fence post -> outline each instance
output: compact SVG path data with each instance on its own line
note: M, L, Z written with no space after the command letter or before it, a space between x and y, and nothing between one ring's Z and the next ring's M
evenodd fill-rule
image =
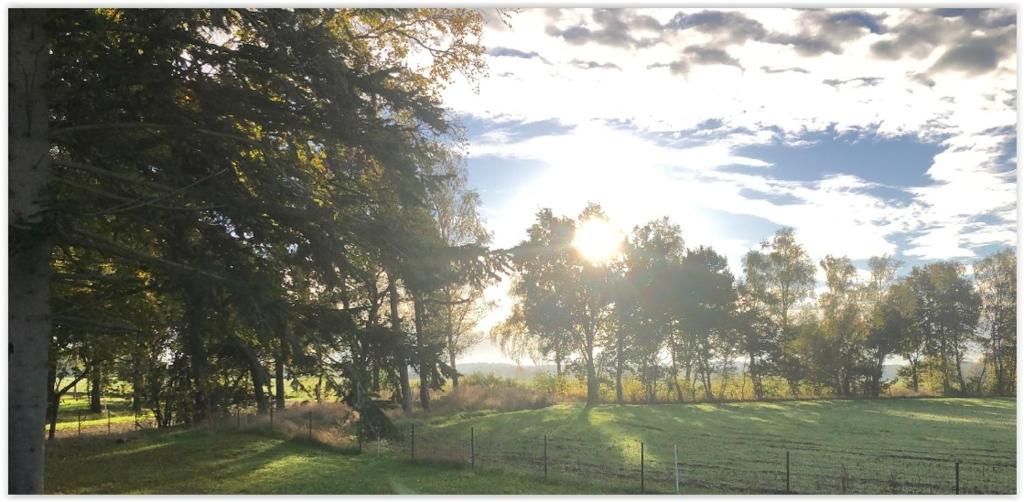
M311 410L308 414L308 437L309 441L312 441L312 412Z
M80 411L79 411L77 415L78 423L78 435L81 436L82 428L82 415Z
M645 489L644 464L644 444L641 440L640 445L640 473L641 489L641 493L644 493Z
M236 428L240 429L241 427L241 421L240 408L236 408Z
M547 444L547 436L545 433L544 437L543 450L543 456L544 476L544 480L547 481L548 473L548 467Z
M678 456L678 450L677 445L674 445L674 461L675 483L675 490L676 494L679 494L679 479Z
M786 454L786 493L790 493L790 453L787 449Z
M960 461L956 459L955 464L955 494L960 495Z
M410 453L410 459L413 460L415 459L415 424L411 424L411 430Z
M475 438L474 427L471 426L471 467L475 467Z
M360 421L357 430L358 448L358 452L362 454L363 448L363 427Z
M107 411L108 425L108 436L111 432L111 414L109 408L109 407L105 410Z

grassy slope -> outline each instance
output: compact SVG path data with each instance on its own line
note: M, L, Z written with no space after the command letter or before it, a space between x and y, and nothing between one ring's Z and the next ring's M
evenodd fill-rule
M615 486L639 484L639 440L644 442L647 489L673 491L673 445L678 445L684 490L701 492L785 490L785 452L791 452L791 489L800 492L841 493L844 476L848 492L866 493L905 492L950 493L955 488L953 459L960 458L962 492L1015 492L1016 466L1016 402L1012 399L895 399L862 401L798 401L794 402L680 405L604 405L589 410L569 405L508 413L467 413L417 420L417 447L421 455L467 457L469 428L474 427L478 465L509 465L536 473L542 454L544 433L548 435L549 469L572 476L606 481Z
M544 484L533 478L426 463L411 463L387 454L381 456L371 453L352 455L298 441L288 441L254 433L192 430L167 433L144 434L120 445L111 439L66 439L47 447L46 492L53 494L103 494L118 493L169 494L211 493L306 494L471 493L585 493L594 491L579 484Z
M588 410L572 405L505 413L474 412L416 419L416 458L441 458L468 463L469 427L474 428L477 470L406 462L409 443L396 445L393 455L348 455L298 442L245 433L194 431L146 435L122 445L107 439L62 440L47 449L47 491L53 493L473 493L636 492L639 488L639 440L644 441L647 491L673 491L672 446L678 443L684 492L767 492L784 489L784 452L791 451L793 491L840 493L845 468L848 493L908 492L950 493L953 489L953 457L960 457L962 492L1014 493L1016 456L1015 401L1011 399L922 399L906 400L749 403L722 405L607 405ZM549 475L559 482L542 483L544 433L548 438ZM410 420L400 424L407 432Z

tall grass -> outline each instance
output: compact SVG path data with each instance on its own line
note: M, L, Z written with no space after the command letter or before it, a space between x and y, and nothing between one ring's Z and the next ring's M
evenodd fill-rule
M551 397L541 392L519 384L511 379L497 377L493 375L471 375L463 379L460 386L449 391L437 397L432 407L433 411L441 413L488 410L499 411L508 411L543 408L554 403Z
M343 403L323 403L321 404L306 404L287 408L283 410L275 410L273 414L273 424L269 414L250 418L241 425L242 430L270 432L283 438L310 441L331 447L345 450L356 449L358 445L356 423L360 414Z

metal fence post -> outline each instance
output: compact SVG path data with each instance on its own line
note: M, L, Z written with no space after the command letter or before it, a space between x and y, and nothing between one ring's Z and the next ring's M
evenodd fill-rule
M470 446L471 452L471 467L475 467L475 438L474 427L471 426L471 442Z
M415 424L411 424L411 428L410 455L410 459L413 460L415 459Z
M543 456L544 476L544 480L547 481L548 473L548 466L547 443L547 436L545 433L544 437L543 448Z
M955 464L955 494L960 495L960 461L956 459Z
M79 411L77 415L78 423L78 435L81 436L82 428L82 413Z
M790 493L790 453L787 449L786 454L786 493Z
M108 421L108 436L111 432L111 413L109 407L106 409Z
M674 461L675 483L675 490L676 494L679 494L679 478L678 455L678 450L677 445L674 445Z
M640 441L640 473L641 489L641 493L644 493L645 489L644 464L644 443Z

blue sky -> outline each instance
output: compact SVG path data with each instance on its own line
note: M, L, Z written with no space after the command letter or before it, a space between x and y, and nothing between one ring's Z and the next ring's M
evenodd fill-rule
M443 100L465 129L470 184L482 195L482 211L499 247L511 246L523 239L537 209L550 207L560 214L576 215L588 201L599 202L622 231L665 215L681 226L687 245L710 245L726 256L737 274L741 255L783 226L791 226L816 262L828 254L849 256L862 269L868 257L888 253L911 265L950 258L968 262L1017 242L1016 142L1016 14L1013 10L845 9L523 9L506 25L493 19L483 33L490 73L473 85L460 82L447 89ZM492 347L480 347L467 360L501 360ZM504 294L499 286L491 294L500 301Z

